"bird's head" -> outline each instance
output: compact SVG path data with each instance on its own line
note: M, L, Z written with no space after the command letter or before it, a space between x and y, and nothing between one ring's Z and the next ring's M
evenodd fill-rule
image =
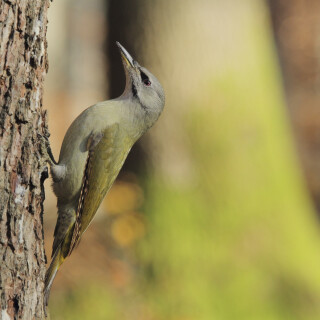
M117 41L117 46L119 47L126 76L126 87L124 93L124 95L132 99L136 99L139 103L141 107L148 113L155 114L153 115L157 116L155 120L158 118L163 109L165 101L165 96L164 91L160 83L156 77L150 72L145 68L140 66L138 62L134 60L124 47Z

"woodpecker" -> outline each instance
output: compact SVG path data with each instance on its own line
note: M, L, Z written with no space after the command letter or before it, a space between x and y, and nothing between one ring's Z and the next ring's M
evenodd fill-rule
M46 147L53 183L53 190L57 198L58 217L54 233L54 239L52 251L52 261L46 273L44 295L45 304L48 304L50 290L54 279L59 268L64 261L72 252L79 242L92 220L103 199L115 180L130 150L134 144L158 119L164 107L165 99L164 90L156 77L134 60L124 47L117 42L121 56L126 78L126 84L123 94L115 99L97 103L83 111L73 122L67 131L63 141L58 162L54 160L50 147L47 142Z

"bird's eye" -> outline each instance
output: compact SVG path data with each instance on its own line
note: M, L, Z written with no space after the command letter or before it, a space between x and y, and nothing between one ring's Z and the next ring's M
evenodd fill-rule
M151 83L147 75L141 70L140 69L141 80L144 84L146 86L150 86L151 84Z

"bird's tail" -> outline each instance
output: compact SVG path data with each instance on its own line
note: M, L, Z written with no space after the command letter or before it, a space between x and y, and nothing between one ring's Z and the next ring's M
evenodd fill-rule
M54 254L52 260L48 269L47 270L45 277L44 301L46 307L47 306L48 306L50 291L53 281L59 268L65 259L64 255L62 254L61 245L59 245Z
M70 250L70 245L73 233L74 225L71 225L66 233L65 237L63 239L60 243L56 248L53 255L52 260L48 269L47 270L45 278L44 299L45 307L48 306L50 291L52 284L58 270L64 261L66 257L67 257Z

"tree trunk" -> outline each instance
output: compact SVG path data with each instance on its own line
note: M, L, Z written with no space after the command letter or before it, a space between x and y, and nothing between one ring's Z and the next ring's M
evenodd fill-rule
M143 19L143 13L146 6L145 0L109 0L107 11L107 30L109 30L107 37L107 54L109 61L108 65L109 81L109 91L110 97L114 98L119 96L123 92L125 84L125 74L124 74L121 60L119 56L119 50L115 44L118 40L138 62L144 67L144 64L141 57L143 52L143 42L145 35L143 32L145 23ZM122 168L118 179L122 179L122 172L131 172L136 174L140 174L144 172L146 167L146 159L147 155L143 147L145 137L134 145L127 158Z
M320 137L319 133L320 127L319 104L320 104L319 85L319 70L320 66L319 51L320 2L316 0L303 1L299 0L268 0L270 8L274 33L277 45L282 68L288 106L290 112L299 150L299 153L308 187L320 216L320 155L319 151L320 145Z
M43 189L43 182L47 176L47 168L40 153L39 134L43 136L47 135L46 113L42 110L42 97L44 77L48 67L47 56L47 45L46 40L48 0L0 0L0 178L0 281L1 319L44 319L43 298L43 292L46 259L44 249L43 225L42 220L44 194Z

